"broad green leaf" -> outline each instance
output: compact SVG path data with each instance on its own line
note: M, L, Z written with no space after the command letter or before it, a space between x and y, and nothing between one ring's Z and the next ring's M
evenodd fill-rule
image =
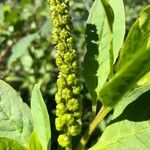
M126 41L121 52L121 57L120 55L119 63L117 65L117 70L121 69L129 60L134 58L135 57L135 53L139 53L137 52L141 51L141 47L143 47L144 43L146 47L146 44L148 49L150 46L150 5L149 5L140 13L140 17L134 24L131 29L129 33ZM142 42L137 42L140 41ZM144 40L143 38L144 36Z
M104 86L101 90L99 96L105 106L109 106L113 107L123 96L123 95L131 89L136 83L139 79L143 77L146 73L150 71L150 18L150 7L147 7L140 15L139 19L135 22L125 42L124 46L122 50L122 56L119 64L118 71L112 79L107 83Z
M12 48L12 53L8 61L8 66L9 66L19 58L25 54L32 41L36 39L38 37L38 33L33 33L35 34L31 34L24 37L19 40Z
M29 150L43 150L41 144L39 140L36 132L34 130L31 135L29 146Z
M25 147L18 142L12 139L3 137L0 137L0 150L26 150Z
M124 12L123 1L121 0L115 1L117 0L110 0L109 3L105 0L95 0L92 7L90 11L89 17L87 22L86 37L87 51L84 59L84 63L83 68L84 66L83 74L87 84L89 90L92 97L93 102L96 102L98 93L108 78L110 71L110 48L112 48L113 54L113 64L118 56L119 51L122 46L125 32L125 16ZM114 23L112 18L113 14L112 15L112 10L113 8L114 16ZM112 34L111 29L113 25L113 40L112 38Z
M26 143L26 142L30 136L30 135L32 131L32 119L31 115L30 110L26 104L22 102L22 100L18 94L18 93L14 92L16 91L6 83L4 81L0 80L0 137L3 137L12 138L18 141L23 144Z
M42 145L43 150L46 150L48 146L51 136L50 127L50 122L49 117L46 106L42 97L41 93L37 84L36 84L33 89L31 99L31 112L33 117L34 125L34 129L36 132L38 136L39 140Z
M135 149L138 150L149 150L150 148L150 142L149 140L150 134L150 86L150 79L148 83L139 87L137 86L132 92L128 92L116 106L114 110L114 113L112 119L113 119L110 124L105 130L98 142L91 148L88 150L122 150L126 149L131 150ZM144 77L142 80L144 81Z

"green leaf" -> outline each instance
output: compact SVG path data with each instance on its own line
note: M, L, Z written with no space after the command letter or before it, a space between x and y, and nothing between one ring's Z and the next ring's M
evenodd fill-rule
M44 37L48 35L50 33L51 29L51 23L49 19L47 20L46 20L43 26L42 26L40 30L42 38L43 37Z
M36 39L38 37L38 33L33 33L35 34L31 34L26 36L22 38L13 46L11 52L12 50L12 53L8 60L8 66L10 67L11 64L12 66L12 63L16 61L16 60L25 54L32 41Z
M31 99L31 112L33 117L34 125L34 129L36 132L44 150L46 150L50 141L51 136L50 127L50 122L49 117L46 106L42 97L41 93L37 84L36 84L33 89Z
M26 142L30 136L30 135L32 131L32 120L30 110L26 104L22 102L22 100L18 94L18 93L14 92L16 91L6 83L4 81L0 80L0 121L0 137L3 137L12 138L18 141L23 144L26 143Z
M42 150L42 147L37 135L37 134L34 130L31 135L29 146L29 150Z
M107 23L108 21L109 28L112 34L113 30L114 17L114 13L112 8L107 0L101 0L101 2L104 8L105 14L106 19L107 17Z
M150 37L149 39L150 33L150 13L150 6L149 4L140 14L140 15L139 19L135 22L130 31L127 38L125 43L121 52L121 55L119 61L117 65L117 70L121 69L129 60L134 58L135 57L135 53L137 53L141 51L141 49L145 43L145 45L148 49L150 46L150 41L149 43ZM142 42L137 42L140 41Z
M133 87L139 79L143 77L146 73L150 71L150 41L149 43L150 39L149 40L150 34L150 7L147 7L140 15L139 19L135 22L125 42L124 46L122 50L120 61L118 67L118 71L112 79L107 83L104 86L101 90L99 96L105 106L109 106L113 107L123 96L126 93Z
M91 148L88 150L119 150L123 150L127 148L129 150L134 150L132 149L140 150L144 149L145 150L149 150L150 148L150 143L149 139L150 131L150 100L149 102L150 94L150 79L148 83L139 87L137 87L133 90L127 93L117 105L115 108L114 113L112 119L113 119L108 127L106 128L99 141ZM142 80L144 81L144 77Z
M7 138L3 137L1 137L0 140L0 150L25 150L25 147L18 142L12 139Z
M113 50L112 58L113 58L112 62L113 64L118 56L119 51L122 46L125 32L125 16L124 12L123 1L121 0L115 1L117 0L110 0L109 3L105 0L95 0L92 7L90 11L89 17L87 22L86 35L87 52L84 59L84 66L83 74L87 84L90 93L94 102L97 100L97 96L100 90L108 78L110 71L110 48L112 53ZM112 10L113 8L114 16L114 23L113 21L113 17ZM113 38L112 35L112 30L113 32Z
M3 4L0 4L0 23L3 23L4 19L4 15Z

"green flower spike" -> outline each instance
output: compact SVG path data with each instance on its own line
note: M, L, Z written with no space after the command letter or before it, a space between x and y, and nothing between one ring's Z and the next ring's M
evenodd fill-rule
M71 136L75 136L79 134L81 129L81 125L77 122L81 122L82 111L81 102L80 91L81 91L79 79L79 65L77 57L77 52L74 47L75 47L75 40L71 33L72 27L71 17L69 11L69 0L48 0L50 6L51 14L51 19L53 26L52 36L51 37L56 49L56 64L58 68L59 72L58 78L57 81L57 92L55 96L56 104L56 113L57 119L56 117L55 123L56 129L62 133L64 133L58 136L58 143L63 147L69 147L67 146L71 144Z

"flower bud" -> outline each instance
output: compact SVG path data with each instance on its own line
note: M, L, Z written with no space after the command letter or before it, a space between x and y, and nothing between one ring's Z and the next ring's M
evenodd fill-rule
M55 99L56 103L59 103L63 101L62 98L61 94L62 96L60 89L55 95Z
M77 110L79 106L78 99L74 98L73 98L69 100L68 99L67 105L67 109L71 111L73 111Z
M75 50L70 50L72 51L68 51L64 56L64 62L69 63L67 62L72 62L75 58L76 60L76 54Z
M72 96L72 92L67 88L66 88L62 90L62 98L66 100L70 99Z
M71 74L67 77L67 81L66 79L68 85L73 85L73 84L76 79L77 78L75 74L73 74L75 73Z
M61 37L58 37L62 40L63 38L64 40L67 39L70 35L70 33L65 29L62 30L62 32L61 30L59 36Z
M81 91L81 87L80 86L77 86L73 87L73 92L75 95L79 95Z
M60 74L57 80L57 85L58 87L63 89L64 88L66 87L66 83L64 79Z
M69 114L65 114L62 116L62 120L64 124L68 124L69 125L74 124L74 120L75 122L73 115L68 113Z
M71 21L71 19L70 15L63 15L61 18L61 22L64 24L66 24Z
M55 119L55 124L56 128L58 131L62 131L64 126L64 124L61 118L59 117Z
M59 134L58 141L59 145L63 146L61 147L67 147L70 143L71 141L70 137L65 134L61 134L60 136Z
M71 68L66 64L63 64L60 69L63 74L67 75L71 72Z
M75 43L75 39L73 37L69 37L68 39L67 37L67 46L69 47L73 47Z
M63 63L61 56L57 54L56 59L56 64L59 68Z
M57 46L56 44L56 49L60 52L65 52L66 48L67 50L67 45L66 47L65 43L62 43L58 42Z
M60 103L56 105L56 116L61 116L65 113L66 109L64 104L62 103Z
M57 5L55 10L58 12L56 13L63 14L66 9L67 9L67 5L64 3L59 4Z
M69 134L73 136L74 136L78 135L81 131L81 126L78 122L76 123L75 124L75 125L70 126L68 129Z
M75 61L72 63L72 67L74 70L78 70L78 63L79 62Z

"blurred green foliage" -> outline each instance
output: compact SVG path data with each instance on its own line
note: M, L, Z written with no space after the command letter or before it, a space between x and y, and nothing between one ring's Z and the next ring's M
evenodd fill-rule
M46 0L4 0L0 2L0 78L12 85L15 89L19 91L24 101L29 104L29 101L31 90L36 83L41 83L41 89L44 99L47 103L48 108L53 118L55 109L54 95L56 91L56 82L58 71L55 64L55 51L51 42L51 24L49 16L49 9ZM73 33L76 39L76 46L79 52L79 59L82 64L85 48L85 36L86 20L91 6L94 0L71 0L71 12L74 29ZM139 12L143 6L149 4L150 0L124 0L125 6L126 16L126 20L127 32L137 17ZM90 104L91 103L89 94L83 79L81 79L82 85L82 94L84 106L85 107L84 112L83 118L84 122L83 127L86 128L90 121L89 117ZM103 131L109 119L109 116L106 121L101 123L96 131L91 137L95 136L89 143L89 145L93 144L96 140L100 134L98 133ZM53 137L52 144L57 140ZM52 126L54 125L52 120Z

